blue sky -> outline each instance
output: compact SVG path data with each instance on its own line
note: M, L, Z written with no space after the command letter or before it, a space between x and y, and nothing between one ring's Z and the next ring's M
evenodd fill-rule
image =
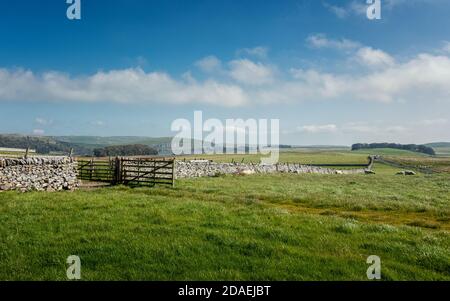
M171 122L178 117L192 119L194 110L203 110L205 118L280 118L282 143L303 144L350 144L356 142L393 141L405 143L420 143L450 140L450 2L443 0L382 0L382 19L371 21L365 16L366 0L334 1L330 0L264 1L203 0L157 1L120 0L102 1L82 0L81 20L71 21L66 18L66 0L30 1L0 1L0 131L4 133L59 135L121 135L164 136L176 134L170 131Z

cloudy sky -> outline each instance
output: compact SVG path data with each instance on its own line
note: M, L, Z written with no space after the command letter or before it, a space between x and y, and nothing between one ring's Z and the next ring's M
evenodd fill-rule
M282 143L302 145L315 144L335 144L346 145L357 142L380 142L421 143L450 140L450 0L382 0L382 20L371 20L366 17L366 1L299 0L269 1L247 0L82 1L82 18L79 22L66 19L66 0L32 1L0 1L0 132L45 135L117 135L166 136L175 134L169 128L175 118L192 119L194 110L202 110L204 118L279 118Z

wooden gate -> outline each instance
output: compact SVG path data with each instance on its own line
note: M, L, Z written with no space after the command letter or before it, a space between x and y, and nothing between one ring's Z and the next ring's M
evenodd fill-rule
M115 174L114 172L116 168L114 160L104 160L92 159L90 160L77 160L78 164L78 178L82 180L92 181L99 182L107 182L112 183L114 180Z
M158 158L143 158L133 159L124 158L118 159L120 162L120 172L118 172L119 177L116 181L128 185L146 185L153 186L157 184L161 184L174 185L174 178L175 166L174 159Z
M154 186L157 184L170 185L174 186L175 174L175 158L161 158L157 157L145 158L124 158L118 157L110 160L98 159L92 159L88 161L78 160L78 173L79 179L83 180L112 183L113 185L122 184L133 186Z

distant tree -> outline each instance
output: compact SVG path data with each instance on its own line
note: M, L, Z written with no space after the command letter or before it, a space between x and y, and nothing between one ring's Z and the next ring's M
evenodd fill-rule
M93 150L93 153L95 157L106 157L107 155L107 153L105 149L103 148L97 148Z

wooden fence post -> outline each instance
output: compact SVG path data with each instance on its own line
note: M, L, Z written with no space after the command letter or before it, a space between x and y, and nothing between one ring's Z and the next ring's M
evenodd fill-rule
M114 181L114 185L116 185L121 184L122 180L122 165L121 167L122 160L118 157L116 157L115 160L115 170Z
M173 159L172 162L172 187L175 187L175 159Z
M154 187L156 184L156 166L157 168L156 163L156 162L157 161L153 160L153 183Z
M137 173L137 180L139 183L140 179L140 175L141 161L143 160L139 159L138 160L138 165L137 170L138 168Z
M94 161L93 157L90 162L90 174L89 178L90 176L90 181L92 181L93 173L94 166L94 162L93 159Z
M368 158L369 160L369 164L368 162L367 169L370 170L371 170L373 166L375 159L374 161L374 156L369 156Z

